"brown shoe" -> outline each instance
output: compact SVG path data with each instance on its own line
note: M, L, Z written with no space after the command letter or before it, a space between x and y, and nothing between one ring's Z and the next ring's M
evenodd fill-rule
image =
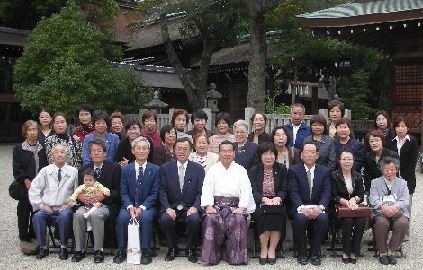
M28 241L20 241L20 248L22 253L28 255L32 255L36 253L38 245L35 243Z

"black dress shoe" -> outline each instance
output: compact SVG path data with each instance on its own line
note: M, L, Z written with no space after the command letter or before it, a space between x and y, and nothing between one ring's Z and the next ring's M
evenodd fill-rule
M394 255L390 255L389 257L388 255L389 263L392 265L396 265L397 263L397 257Z
M178 249L176 248L169 248L166 255L165 260L166 261L173 261L177 255L178 251Z
M40 248L38 254L36 256L37 259L42 259L48 256L49 254L49 250L45 248Z
M350 263L355 264L357 263L357 258L350 258L349 261Z
M379 262L384 265L388 265L390 262L388 256L384 255L386 256L380 256L379 258Z
M78 262L82 260L85 256L85 251L84 253L81 251L75 251L75 252L71 259L72 262Z
M267 262L267 258L261 258L260 256L259 261L259 262L261 265L265 265Z
M66 248L61 248L59 254L59 259L62 260L67 260L68 258L68 252Z
M141 264L146 265L150 264L152 261L151 253L149 249L143 249L142 252L141 260Z
M321 261L320 256L311 256L310 261L312 265L317 266L321 265Z
M344 264L348 264L350 262L350 258L346 257L348 258L342 257L342 261Z
M188 261L193 262L191 263L196 263L198 258L197 259L196 249L194 248L187 248L186 251L186 255L188 259Z
M123 262L126 258L127 257L126 250L119 249L114 257L113 260L114 263L119 264Z
M94 263L100 263L104 262L104 252L100 250L96 250L98 251L94 251Z
M297 261L299 264L304 265L308 264L308 257L299 255L297 257Z
M268 262L270 265L274 265L276 262L276 258L268 258Z

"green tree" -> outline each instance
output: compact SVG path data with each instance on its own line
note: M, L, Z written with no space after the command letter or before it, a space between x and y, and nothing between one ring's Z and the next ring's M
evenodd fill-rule
M61 12L50 17L42 19L34 29L24 50L23 55L17 62L14 68L15 90L23 108L35 113L43 106L47 106L55 111L62 111L71 116L75 107L82 103L91 103L95 108L109 110L118 107L122 96L129 90L139 88L139 84L133 80L128 83L126 70L115 68L109 59L118 59L120 50L112 45L108 35L105 31L100 31L98 27L86 21L87 13L71 0Z
M185 92L193 110L203 108L208 88L208 75L212 53L233 37L234 29L237 20L238 10L237 1L233 0L175 0L171 1L159 0L145 0L139 5L139 10L149 15L145 23L151 22L154 18L158 18L161 25L161 32L168 59L170 63L175 69L184 87ZM175 13L182 12L184 15L182 26L179 31L191 42L201 44L200 68L195 72L184 66L173 41L170 39L168 23L169 21L168 14Z

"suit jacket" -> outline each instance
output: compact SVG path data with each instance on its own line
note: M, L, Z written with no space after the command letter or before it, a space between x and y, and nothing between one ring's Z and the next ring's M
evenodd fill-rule
M120 138L116 135L108 132L105 135L105 141L107 153L107 159L111 161L115 161L115 156L120 142ZM87 135L84 140L82 149L82 153L83 165L87 164L92 161L91 160L89 146L90 142L94 141L97 138L95 133L94 133Z
M375 215L381 215L381 211L380 207L383 203L382 204L381 196L387 195L388 191L387 185L386 185L384 177L380 177L372 180L369 198L369 203L372 208ZM397 177L394 181L393 186L391 192L397 196L397 200L396 205L400 206L400 212L404 215L409 218L410 214L408 211L409 201L410 197L406 181Z
M205 170L206 171L213 165L219 161L219 155L215 153L211 152L207 152L207 158ZM197 163L197 156L196 152L192 152L189 157L189 161L190 160Z
M337 170L331 173L331 187L332 198L334 203L338 204L341 198L347 199L348 200L356 196L360 197L360 202L362 202L364 198L364 189L363 178L361 174L357 172L353 171L351 172L353 191L351 195L348 193L345 181L341 170Z
M120 205L120 188L121 174L121 170L120 166L115 163L108 160L104 160L99 178L98 177L98 182L110 189L110 196L106 196L102 203L114 209L114 210L118 210ZM78 178L78 185L82 185L84 182L83 177L84 177L83 173L85 169L90 168L94 169L94 163L90 162L79 169Z
M297 208L302 205L323 205L326 209L329 203L331 194L330 173L328 169L320 165L316 164L314 174L312 194L310 200L309 186L305 169L304 164L298 164L291 167L288 172L288 194L290 199L291 205L291 213L293 214L297 212Z
M400 153L400 177L407 181L408 186L410 194L414 193L416 185L416 177L415 170L418 158L418 154L419 148L416 140L413 136L409 135L410 139L405 141L405 142L401 148ZM391 145L390 149L398 153L397 145L397 141L395 139L391 141Z
M18 182L23 183L26 178L28 178L32 181L36 176L39 171L44 167L48 165L47 154L46 156L45 147L38 152L39 164L38 172L36 169L36 165L34 157L33 152L23 149L23 143L21 143L16 145L13 149L13 176Z
M311 133L311 128L303 121L300 125L300 127L297 133L296 139L294 143L292 140L292 138L288 143L288 145L297 149L301 149L302 147L304 138L305 138L313 133ZM293 135L293 126L291 121L290 123L285 126L291 131L291 135Z
M263 193L264 169L262 163L259 163L251 168L248 172L248 176L250 180L252 188L253 196L257 206L257 210L262 201ZM288 187L287 170L285 166L281 164L275 162L273 166L274 187L275 193L275 197L280 197L284 202L287 196Z
M144 172L144 176L141 183L140 195L139 197L140 201L140 205L144 206L148 209L152 208L157 207L158 190L160 178L160 171L159 167L151 163L147 162L145 171ZM122 201L122 208L126 209L129 205L133 205L135 208L140 206L134 205L135 195L135 187L137 179L136 178L135 163L133 162L123 167L121 171L121 182L120 193Z
M258 163L258 159L256 154L258 145L254 143L247 141L245 145L241 148L238 147L238 143L234 143L234 150L235 154L234 161L245 168L247 170L248 170L254 165Z
M132 152L131 144L129 140L129 138L124 138L119 144L114 159L117 163L118 162L122 161L125 157L128 161L128 163L131 163L135 161L135 157L133 153ZM153 142L150 138L146 137L150 144L150 149L149 154L147 160L149 162L153 162L154 148Z
M175 208L179 205L183 205L185 208L196 207L200 212L201 208L201 201L202 187L205 174L203 167L196 163L188 160L187 167L185 171L184 183L182 193L180 189L177 161L175 160L165 163L160 170L160 184L159 191L160 211L165 212L167 208Z

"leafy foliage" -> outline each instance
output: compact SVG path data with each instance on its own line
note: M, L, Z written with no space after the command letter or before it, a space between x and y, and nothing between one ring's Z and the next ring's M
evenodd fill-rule
M120 105L121 97L124 92L139 88L139 83L135 79L128 81L129 76L127 70L119 69L113 66L108 58L119 58L118 48L112 46L107 34L100 31L95 25L86 22L84 14L80 7L71 1L61 12L47 19L42 19L31 34L22 56L17 62L14 68L15 83L14 88L21 102L22 107L36 113L40 107L47 106L55 111L62 111L70 116L75 107L82 103L89 103L99 109L114 109ZM131 73L133 77L137 78L135 74Z

